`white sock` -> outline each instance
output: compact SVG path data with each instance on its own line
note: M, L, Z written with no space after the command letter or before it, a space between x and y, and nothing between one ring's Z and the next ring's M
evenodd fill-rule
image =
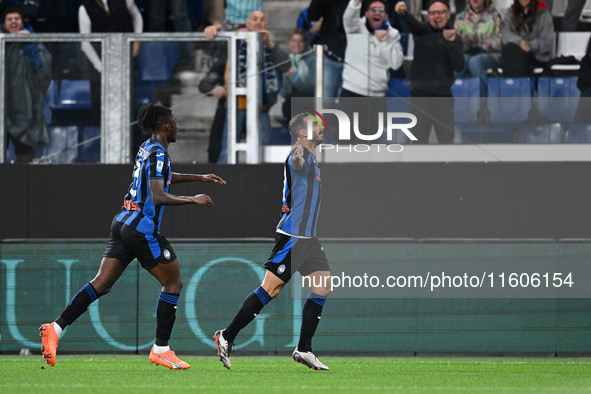
M170 348L169 346L158 346L154 344L153 349L154 353L157 354L161 354L171 349Z
M55 322L53 322L53 327L59 339L60 335L61 336L63 329Z

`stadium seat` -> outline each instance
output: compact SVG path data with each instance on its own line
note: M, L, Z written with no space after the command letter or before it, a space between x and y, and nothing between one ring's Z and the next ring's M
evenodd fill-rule
M57 79L51 81L44 102L44 116L47 123L56 126L81 126L87 123L92 109L92 105L91 84L89 80L75 80Z
M573 56L580 61L585 55L586 47L590 37L591 37L591 32L559 32L558 34L556 52L556 57L567 56ZM579 69L579 65L560 65L556 64L551 66L551 70L568 71L575 71Z
M487 108L486 99L482 98L480 93L480 80L477 78L462 78L456 80L452 86L452 92L455 101L454 112L455 126L460 130L462 137L462 143L504 143L513 141L513 130L508 130L502 126L488 124Z
M524 143L563 143L563 128L558 122L553 124L545 124L541 125L525 124L518 126L517 131L517 142Z
M480 89L480 82L479 78L460 78L455 80L451 88L453 96L455 100L454 117L456 125L469 124L474 124L478 122L478 114L481 108L482 99Z
M540 77L538 81L537 90L537 101L536 99L537 108L542 116L554 121L564 123L569 123L573 121L577 107L580 93L577 87L577 77Z
M587 124L572 124L569 126L568 139L568 143L591 143L591 125Z
M388 83L388 89L386 92L386 97L409 97L411 88L409 79L405 78L391 78Z
M387 102L387 106L388 112L409 112L410 83L409 79L403 78L390 78L388 85L388 91L386 92Z
M527 119L532 106L533 83L531 78L527 77L521 78L504 78L494 77L488 79L488 96L478 117L481 122L458 126L462 133L462 143L514 143L516 127ZM473 121L475 113L473 108L470 115ZM461 104L456 104L456 107L461 107Z
M510 143L514 142L514 129L512 126L502 125L488 125L471 124L467 125L459 125L458 128L460 129L462 137L462 143L465 144L498 143Z
M479 78L457 78L451 88L453 97L480 97L481 94L480 89L480 85Z
M521 77L519 78L489 78L488 83L488 97L487 104L490 114L490 124L507 124L520 123L526 120L532 107L533 83L532 78L528 77Z
M178 42L142 42L141 49L138 57L139 81L149 81L163 83L171 83L173 71L177 64L179 59L179 46Z
M90 80L52 80L47 93L48 104L51 109L61 109L65 110L74 109L89 109L91 106Z

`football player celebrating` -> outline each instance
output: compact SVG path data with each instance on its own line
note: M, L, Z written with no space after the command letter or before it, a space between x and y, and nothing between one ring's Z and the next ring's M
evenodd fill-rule
M157 326L154 345L149 356L149 362L172 369L187 369L191 366L178 358L168 345L175 320L177 306L182 286L179 263L174 251L167 239L159 232L164 206L190 204L213 207L213 201L208 195L180 196L169 193L170 184L192 181L225 184L224 180L216 175L183 174L172 172L168 151L169 144L176 141L178 131L176 118L170 109L161 105L147 104L140 109L137 120L142 131L151 137L144 142L137 152L131 183L121 209L113 219L110 230L110 238L96 276L76 293L59 317L52 323L43 324L40 328L43 355L49 365L55 365L58 339L63 330L85 312L92 302L107 294L132 260L137 258L141 265L160 282L162 288L158 297L156 313Z

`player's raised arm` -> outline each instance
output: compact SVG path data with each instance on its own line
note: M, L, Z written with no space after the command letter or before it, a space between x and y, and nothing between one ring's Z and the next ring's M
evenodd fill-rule
M184 174L172 172L171 177L171 183L175 184L176 183L180 183L194 181L198 181L206 183L216 183L225 185L226 181L219 176L214 174L198 175L200 174Z
M204 205L209 207L213 207L213 201L208 195L200 194L193 196L179 196L166 192L164 188L164 180L160 179L151 179L149 182L149 186L152 202L156 205L185 205L187 204Z
M298 137L294 145L294 149L292 154L291 157L291 164L293 169L297 171L298 170L299 170L303 167L305 163L305 159L303 157L303 148L301 144L300 138Z

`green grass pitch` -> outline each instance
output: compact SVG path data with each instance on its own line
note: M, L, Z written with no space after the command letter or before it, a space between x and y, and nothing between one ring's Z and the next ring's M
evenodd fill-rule
M321 357L322 361L330 367L331 371L315 371L293 362L289 356L236 356L232 358L232 370L226 370L216 357L179 355L192 366L189 370L175 371L150 364L147 356L117 355L58 355L56 367L47 366L41 356L0 356L0 393L138 393L225 392L232 391L248 393L283 392L357 392L444 393L449 392L472 393L504 393L539 392L566 393L591 392L591 358L443 357Z

